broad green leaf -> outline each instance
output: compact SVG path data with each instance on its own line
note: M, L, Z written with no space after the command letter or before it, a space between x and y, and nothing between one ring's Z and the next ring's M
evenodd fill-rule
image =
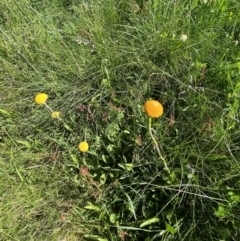
M31 144L29 142L25 141L17 140L19 141L15 141L18 143L23 145L28 148L31 148Z
M166 229L166 230L173 234L177 231L170 225L166 222L165 221Z
M95 205L90 202L88 202L88 205L83 208L87 209L92 210L99 212L101 211L99 207Z
M106 175L104 174L102 174L100 178L100 183L103 184L106 182Z
M8 113L8 111L4 109L0 109L0 113L4 114L5 115L10 116L11 115L9 111Z
M219 218L225 218L228 214L228 212L224 206L218 206L218 210L215 210L214 215L218 217Z
M102 78L101 85L103 87L107 87L105 88L110 87L111 87L110 81L108 79L104 78L103 80Z
M107 162L105 155L102 155L102 162L103 160L106 164Z
M229 130L235 127L236 123L234 122L233 122L226 128Z
M159 222L159 218L154 217L154 218L149 219L143 222L140 226L140 228L141 228L148 225L158 222Z
M63 123L64 127L69 131L72 131L71 127L65 123Z
M84 235L84 237L85 237L92 240L103 241L109 241L107 239L103 238L99 237L101 236L95 235Z
M124 165L123 165L120 163L118 163L118 166L124 169L125 169Z
M173 212L169 212L166 216L166 218L170 221L173 215Z
M131 171L133 168L133 164L132 163L128 163L124 165L120 163L118 163L118 166L124 169L124 170Z
M77 165L79 164L79 162L76 155L72 154L70 155L74 163Z
M126 164L125 164L127 171L131 171L133 168L133 164L132 163L128 163Z
M115 214L111 214L110 217L110 222L114 224L116 223L116 220L117 218Z

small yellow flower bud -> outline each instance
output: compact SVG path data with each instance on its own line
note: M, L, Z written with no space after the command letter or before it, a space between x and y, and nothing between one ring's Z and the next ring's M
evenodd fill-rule
M51 116L53 117L51 118L59 118L60 112L56 111L52 112Z

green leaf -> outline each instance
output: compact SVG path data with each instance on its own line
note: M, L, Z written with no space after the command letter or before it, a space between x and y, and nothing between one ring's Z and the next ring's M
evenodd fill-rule
M218 208L214 213L214 215L218 217L219 218L226 218L228 213L228 212L224 206L220 206L219 204Z
M107 161L105 155L102 155L102 161L106 163L107 163Z
M18 175L22 182L24 182L24 179L20 171L16 168L15 168Z
M123 165L120 163L117 164L117 165L122 168L125 169L124 165Z
M103 238L99 237L101 236L95 235L84 235L85 238L88 238L92 240L103 241L109 241L107 239Z
M127 171L131 171L133 168L133 164L132 163L128 163L126 164L125 164Z
M155 217L150 219L149 219L140 224L140 228L141 228L148 225L158 222L159 222L160 219Z
M104 174L102 174L100 178L100 184L104 184L106 181L106 175Z
M72 154L70 155L74 163L78 166L79 162L76 155Z
M8 113L8 111L4 109L0 109L0 113L4 114L5 115L10 116L11 115L9 111Z
M166 229L166 230L173 234L177 231L170 225L166 222L165 221Z
M63 123L64 127L69 131L72 131L71 127L65 123Z
M23 145L27 148L31 148L31 144L29 142L25 141L17 140L19 141L15 141L18 143Z
M111 87L111 85L109 79L104 78L103 80L102 78L101 85L101 86L106 88Z
M128 210L131 211L135 219L136 220L137 220L135 211L133 203L130 197L126 192L125 195L127 196L129 207L128 205Z
M111 214L110 217L110 222L114 224L116 223L117 218L116 214Z
M101 211L99 207L95 205L90 202L88 202L88 205L83 208L87 209L92 210L99 212Z

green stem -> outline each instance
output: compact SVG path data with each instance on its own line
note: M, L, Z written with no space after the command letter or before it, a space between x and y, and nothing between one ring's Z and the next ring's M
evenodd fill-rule
M47 109L50 110L51 113L54 112L52 108L45 102L46 103L44 103Z
M152 120L150 117L148 120L148 126L150 135L155 146L157 150L159 156L161 160L162 160L165 167L165 169L168 173L169 174L171 173L169 168L168 167L167 163L165 159L162 155L160 149L156 140L154 136L153 135L151 127L152 121Z

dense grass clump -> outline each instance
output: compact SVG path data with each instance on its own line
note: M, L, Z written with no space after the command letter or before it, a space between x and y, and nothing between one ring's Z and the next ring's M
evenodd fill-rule
M1 148L0 161L0 240L118 240L145 241L162 240L180 241L239 240L240 219L238 214L240 209L239 113L240 75L239 39L240 19L238 1L230 0L203 1L199 0L188 1L184 0L170 1L144 0L66 1L2 0L0 4L0 123L1 127L0 144ZM148 129L148 118L142 108L147 99L154 99L161 102L164 109L163 116L152 120L151 131L159 146L161 159ZM45 93L49 96L44 105L38 105L33 100L38 93ZM81 153L78 148L80 141L90 146ZM166 172L162 158L166 161L171 173ZM51 111L56 113L55 118L51 118Z

